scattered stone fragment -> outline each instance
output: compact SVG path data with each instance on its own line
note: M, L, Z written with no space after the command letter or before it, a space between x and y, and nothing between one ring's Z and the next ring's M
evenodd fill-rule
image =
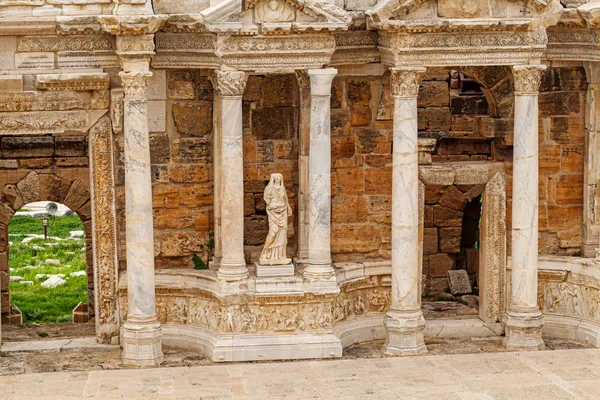
M87 275L85 271L78 271L70 273L70 276L73 277L85 276Z
M84 231L78 230L76 231L70 231L70 237L73 238L83 238L84 236Z
M20 281L20 284L26 286L31 286L35 283L32 281Z
M45 262L46 265L59 265L61 264L60 260L56 259L46 259Z
M41 266L24 266L26 267L22 267L22 269L27 270L36 270L41 268Z
M475 295L465 295L460 298L467 302L468 306L471 307L477 307L479 303L479 297Z
M34 250L40 251L47 250L44 247L36 245L35 245L31 248Z
M452 294L456 296L457 295L471 294L472 292L470 281L466 270L451 270L447 272L450 289Z
M85 252L86 250L85 246L84 248L83 246L80 250L81 252Z
M10 276L10 282L19 282L23 281L23 277L19 276Z
M39 280L48 278L49 275L47 274L37 274L35 277L36 280Z
M54 275L55 276L50 276L47 280L42 283L41 286L47 288L54 288L60 286L61 286L67 283L65 280L58 276Z

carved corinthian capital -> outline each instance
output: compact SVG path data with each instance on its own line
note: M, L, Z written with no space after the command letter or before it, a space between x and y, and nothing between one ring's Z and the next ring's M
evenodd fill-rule
M119 75L121 78L125 96L125 100L147 100L147 95L148 81L152 74L151 72L139 71L133 72L120 72Z
M536 95L538 94L541 81L541 74L548 68L544 65L528 65L524 66L512 66L515 89L515 94L520 95Z
M214 70L210 78L213 84L214 88L222 94L222 96L242 96L246 87L247 76L244 72L238 71L224 71Z
M419 87L420 82L423 78L427 68L417 67L407 67L405 68L391 68L391 88L393 96L405 98L414 98L418 97Z

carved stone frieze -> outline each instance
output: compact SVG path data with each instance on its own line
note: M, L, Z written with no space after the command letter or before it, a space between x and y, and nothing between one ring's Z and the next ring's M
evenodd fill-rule
M392 68L390 76L391 78L391 89L393 96L396 96L404 98L417 98L419 90L420 81L423 79L426 69L424 68Z
M131 36L153 34L162 28L167 19L167 15L145 15L115 16L103 15L98 18L103 30L114 35L133 35Z
M0 134L8 135L23 134L35 134L62 133L66 131L84 131L89 125L89 117L87 111L49 111L45 112L24 112L14 113L0 112Z
M33 111L62 111L76 109L88 109L92 108L92 92L50 92L46 91L42 92L30 91L25 92L0 93L0 112Z
M134 100L132 99L141 100L147 100L147 96L148 82L153 73L149 72L135 71L137 72L120 72L119 75L121 78L125 96L125 100Z
M116 253L117 244L116 229L113 156L111 123L108 117L103 117L91 128L89 138L92 201L94 205L92 215L94 258L94 280L96 284L95 301L97 309L96 314L96 333L99 339L106 343L111 343L111 338L119 335L119 319L117 295L117 274L118 268Z
M337 32L334 35L336 43L336 48L331 60L331 65L348 64L359 64L364 63L379 62L381 57L377 47L378 43L377 33L373 31L361 30L349 30L351 31Z
M566 60L589 61L600 61L600 33L596 30L569 27L552 29L548 31L548 43L546 57L549 60Z
M216 35L209 33L184 33L158 32L156 35L156 54L152 59L152 65L157 68L172 67L182 68L183 67L206 68L214 69L220 67L220 61L215 53L216 43Z
M116 50L116 44L113 36L105 35L88 35L84 36L26 36L20 39L17 47L17 51L24 52L43 52L66 51L89 51Z
M544 65L533 65L531 66L513 66L513 73L515 89L515 94L520 95L537 95L540 87L542 73L548 68Z
M223 96L242 96L247 82L247 76L244 72L236 71L223 71L215 70L211 76L211 80L216 90L220 91Z
M72 90L76 91L99 90L105 90L109 88L109 75L106 73L73 73L69 74L41 74L36 77L36 87L41 90L60 91Z
M124 90L119 88L110 90L110 117L112 122L113 130L114 134L119 134L123 132L124 114L124 105L123 107Z

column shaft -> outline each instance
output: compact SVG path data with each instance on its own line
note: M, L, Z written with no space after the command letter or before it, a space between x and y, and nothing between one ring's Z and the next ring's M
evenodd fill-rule
M546 66L521 66L512 68L515 79L515 94L513 166L512 233L512 253L511 292L509 309L506 319L506 336L504 342L508 349L536 349L542 347L541 328L543 324L543 319L537 303L538 237L538 183L539 179L538 162L538 93L541 75Z
M420 289L421 273L419 250L419 196L417 100L420 80L426 69L421 68L403 68L401 69L392 69L391 75L394 100L393 133L392 211L392 302L390 311L386 316L385 323L388 333L384 351L390 355L408 355L426 352L423 337L423 331L425 323L421 309Z
M124 103L124 133L126 216L126 248L128 291L128 311L127 320L124 325L123 344L123 362L141 365L151 365L162 361L161 339L161 328L156 316L155 305L154 250L152 196L149 136L147 113L147 85L151 72L120 72L125 92Z
M244 256L244 219L243 215L244 205L243 152L242 97L246 82L246 74L238 71L214 71L213 80L219 92L220 106L221 139L220 158L220 167L221 175L220 184L221 250L222 256L218 273L219 278L226 281L236 281L249 277Z
M331 263L330 231L331 223L331 150L330 125L330 108L331 86L333 79L337 73L337 69L330 68L317 70L308 70L311 84L311 99L309 161L309 221L308 244L308 264L304 271L304 277L311 281L328 280L334 279L334 273Z

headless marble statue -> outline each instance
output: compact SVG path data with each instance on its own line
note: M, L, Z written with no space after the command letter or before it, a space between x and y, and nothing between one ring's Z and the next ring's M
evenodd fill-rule
M292 215L292 211L289 203L283 181L283 176L278 173L271 174L271 179L264 192L264 198L268 217L269 231L259 261L260 265L285 265L291 263L291 259L286 257L288 217Z

